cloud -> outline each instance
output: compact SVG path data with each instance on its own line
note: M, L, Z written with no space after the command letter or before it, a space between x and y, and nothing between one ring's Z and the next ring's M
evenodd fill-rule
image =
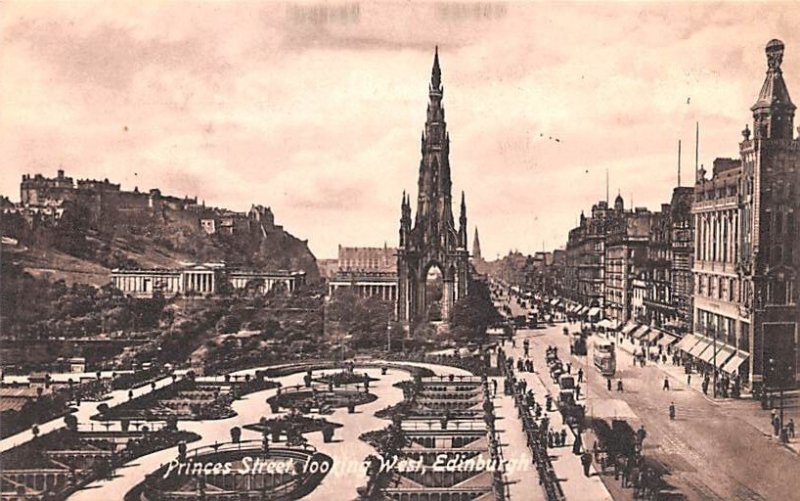
M605 196L605 171L609 171L612 193L634 194L636 204L656 208L669 198L676 174L677 139L684 138L684 179L691 179L694 123L701 121L701 163L737 154L739 137L764 75L763 45L772 37L785 40L784 72L790 91L800 88L800 13L789 4L639 4L456 3L362 2L327 3L177 2L11 2L0 20L4 48L0 53L0 164L4 165L0 193L17 193L20 174L38 172L51 175L60 165L77 177L107 177L143 189L159 186L165 193L196 195L210 203L243 211L253 202L272 206L278 219L323 257L335 255L337 244L364 245L396 242L400 194L404 189L416 196L420 131L423 127L433 45L439 45L445 89L444 105L452 140L451 161L455 195L466 190L470 224L480 226L485 255L504 254L510 247L530 252L563 244L578 214Z

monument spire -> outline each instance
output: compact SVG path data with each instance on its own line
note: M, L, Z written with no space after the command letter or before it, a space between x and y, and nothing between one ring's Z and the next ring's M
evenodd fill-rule
M435 51L431 79L431 90L437 90L441 88L441 71L439 62L438 51L438 46L439 45L435 46Z
M472 256L474 260L478 261L482 260L481 253L478 229L476 225L475 229L473 243Z

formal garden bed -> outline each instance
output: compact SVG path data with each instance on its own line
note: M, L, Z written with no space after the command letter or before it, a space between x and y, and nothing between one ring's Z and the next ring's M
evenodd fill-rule
M379 381L379 378L370 377L367 373L360 373L347 370L340 371L330 374L326 374L313 379L315 381L327 384L333 384L333 386L338 387L346 385L361 384L365 382Z
M34 439L3 453L4 478L17 479L17 493L41 490L35 486L27 484L28 479L35 479L36 474L46 469L53 480L44 487L44 499L64 499L94 481L112 476L115 469L137 458L178 445L200 440L200 435L167 426L153 432L146 426L135 432L126 431L108 432L81 432L77 430L77 420L72 416L66 416L67 427L39 436L36 430Z
M223 419L237 415L230 406L235 397L231 391L225 391L218 385L198 384L192 375L162 388L160 388L110 408L105 403L98 406L99 415L91 416L93 420L107 421L112 420L162 420L172 417L183 420Z
M296 412L291 413L277 418L268 418L264 417L257 423L246 425L243 428L255 431L271 437L273 443L278 442L285 436L288 442L293 437L310 433L319 432L323 433L324 442L330 442L334 436L335 429L342 427L341 424L328 421L323 418L314 418L306 416Z
M365 390L352 389L339 389L329 390L316 387L307 388L300 386L288 388L284 391L279 390L277 394L267 399L267 403L270 407L273 413L279 412L281 408L286 409L293 409L305 414L315 410L320 413L329 413L335 408L348 408L349 412L353 412L356 406L362 405L376 400L377 396Z

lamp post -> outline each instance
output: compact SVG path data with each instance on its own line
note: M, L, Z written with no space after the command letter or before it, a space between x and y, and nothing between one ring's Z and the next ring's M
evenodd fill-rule
M715 324L710 325L713 336L713 363L714 367L713 380L713 397L717 399L717 380L718 376L717 369L717 345L716 341L717 335L717 329Z
M769 358L768 362L767 385L773 387L778 386L780 403L779 405L780 415L780 426L782 432L784 420L784 388L786 380L789 374L790 364L786 363L787 362L780 363L773 358Z

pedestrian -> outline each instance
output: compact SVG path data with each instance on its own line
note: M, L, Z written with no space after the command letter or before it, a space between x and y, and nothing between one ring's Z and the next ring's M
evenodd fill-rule
M775 436L779 436L781 427L780 419L776 416L773 420L773 424L774 432Z
M580 432L578 432L575 436L575 440L573 444L572 450L573 454L578 455L582 454L581 453L582 448L582 438Z
M575 387L575 398L577 401L580 397L580 394L581 388L580 384L577 384Z
M624 392L623 383L624 382L620 379L617 383L617 391L620 392Z
M607 379L607 390L610 391L612 390L612 382L610 378L608 376Z
M582 368L580 368L578 372L578 382L581 383L583 382L584 373Z
M638 429L636 435L640 448L642 444L647 435L647 433L644 427L644 425L641 425L639 431Z
M581 462L583 467L584 475L589 478L590 474L589 472L592 461L591 455L588 451L583 453L581 457Z
M560 442L561 446L562 446L566 445L566 441L567 435L566 429L562 428L561 432L560 433Z
M687 386L691 386L691 373L687 373Z
M493 396L496 396L497 392L498 384L496 379L492 379L493 392Z
M567 374L571 374L571 363L568 363L566 364L567 368Z
M662 391L666 391L670 390L669 380L668 377L665 376L663 385L662 390Z
M789 435L791 438L795 438L795 427L794 422L792 417L789 421L787 426Z

